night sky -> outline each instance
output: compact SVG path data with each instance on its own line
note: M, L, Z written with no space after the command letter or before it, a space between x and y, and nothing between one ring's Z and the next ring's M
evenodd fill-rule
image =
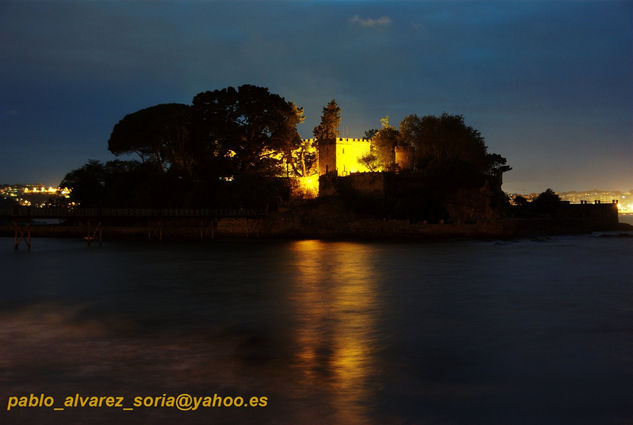
M300 1L289 2L76 1L0 1L0 183L33 183L58 184L67 172L84 164L88 159L111 160L106 144L113 126L127 113L160 103L173 102L190 103L198 92L249 83L264 86L305 108L306 120L299 130L303 137L311 137L324 105L334 97L342 108L341 136L362 137L366 129L377 128L385 114L396 127L404 116L449 113L464 115L466 122L481 131L490 150L507 157L513 170L505 175L504 190L511 192L539 192L549 187L559 191L590 189L633 190L633 1L531 1L452 2Z

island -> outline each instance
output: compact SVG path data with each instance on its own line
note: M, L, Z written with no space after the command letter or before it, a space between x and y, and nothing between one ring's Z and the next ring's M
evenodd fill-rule
M244 85L196 94L191 105L172 103L155 105L126 115L114 126L108 142L109 151L122 158L137 155L137 159L118 159L103 163L92 160L67 174L57 189L47 188L46 194L63 193L50 203L5 205L0 211L1 233L14 235L17 247L22 239L30 243L30 235L73 236L102 241L104 233L112 237L143 237L158 239L214 239L220 237L354 239L411 239L467 237L501 238L608 230L629 229L618 221L618 201L573 204L564 201L550 189L528 200L520 196L511 197L502 191L503 174L512 169L502 155L489 152L483 136L459 115L408 115L395 128L385 116L379 129L368 129L361 138L340 137L341 109L333 98L323 109L320 123L314 129L312 138L301 138L296 127L305 119L302 108L263 87ZM56 225L35 225L38 219L58 219Z

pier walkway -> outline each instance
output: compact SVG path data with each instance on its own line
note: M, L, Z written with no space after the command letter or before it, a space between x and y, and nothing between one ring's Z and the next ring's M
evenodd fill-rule
M75 225L81 227L85 239L90 244L93 240L102 245L104 223L115 223L126 226L137 226L141 223L146 226L147 238L162 240L165 228L178 228L184 226L195 227L201 239L207 238L214 239L219 219L245 219L262 217L267 215L266 210L250 209L183 209L165 208L161 209L151 208L136 209L128 208L80 208L46 207L42 208L32 207L14 207L6 209L0 209L0 222L4 221L11 222L14 236L14 248L18 249L23 240L30 250L31 245L32 225L40 224L42 220L60 220L69 225Z
M215 218L238 217L260 217L266 215L265 210L249 209L174 209L170 208L164 209L150 209L144 208L140 209L122 208L74 208L52 207L39 208L33 207L14 207L7 209L0 209L0 218L19 219L33 218L44 219L89 218L94 219L119 217L124 218L175 218L198 217Z

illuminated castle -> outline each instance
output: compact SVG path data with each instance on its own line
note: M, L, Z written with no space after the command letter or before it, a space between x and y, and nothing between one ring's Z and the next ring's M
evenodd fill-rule
M352 173L360 173L372 171L360 160L371 153L371 140L363 138L337 138L329 141L322 142L317 146L318 154L318 174L321 175L332 173L336 173L337 176L347 176ZM399 169L404 170L413 168L413 147L396 146L394 150L394 160ZM315 144L316 139L306 139L311 145Z
M359 138L337 138L328 141L324 141L319 144L317 148L318 152L318 174L322 175L330 173L335 173L339 176L346 176L351 173L366 172L370 171L367 166L361 163L360 159L370 153L371 144L369 139ZM311 144L315 144L315 139L307 139Z
M316 138L302 139L307 148L306 153L317 153L317 175L312 175L293 178L298 186L296 190L300 197L316 198L319 194L320 180L317 176L331 176L344 177L359 173L368 173L372 171L361 159L371 154L371 140L364 138L338 138L327 140L317 144ZM413 147L395 146L393 160L399 170L413 169ZM387 170L373 169L379 172Z

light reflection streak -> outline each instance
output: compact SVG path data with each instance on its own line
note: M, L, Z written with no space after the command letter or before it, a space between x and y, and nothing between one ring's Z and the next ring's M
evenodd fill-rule
M268 395L276 402L264 412L234 411L213 412L219 424L225 415L236 423L253 423L255 413L260 424L328 423L341 425L374 423L368 408L375 393L373 386L377 369L376 316L382 307L377 292L377 281L372 259L375 247L349 243L304 242L291 243L290 255L284 263L283 292L268 292L267 305L279 309L280 314L250 315L247 302L238 313L230 313L228 325L211 317L192 328L165 321L161 313L142 305L138 313L88 301L70 303L42 302L0 312L0 385L8 393L28 393L34 391L53 391L58 394L81 392L102 393L161 392L183 390L201 393L212 391ZM172 423L163 410L142 412L145 423ZM68 425L82 423L89 417L94 424L110 423L108 417L84 411ZM263 322L262 327L250 323L253 317ZM158 319L167 326L154 325L151 319ZM268 333L271 329L279 332L278 338ZM203 415L194 420L206 423Z
M373 392L371 386L372 377L376 374L376 315L379 305L376 295L377 289L371 258L372 250L365 245L350 243L329 243L317 241L297 241L292 248L295 256L296 279L292 294L297 323L296 337L297 351L295 366L298 370L304 397L311 397L313 391L323 391L332 395L330 410L335 417L333 422L344 424L370 423L370 413L367 409Z

